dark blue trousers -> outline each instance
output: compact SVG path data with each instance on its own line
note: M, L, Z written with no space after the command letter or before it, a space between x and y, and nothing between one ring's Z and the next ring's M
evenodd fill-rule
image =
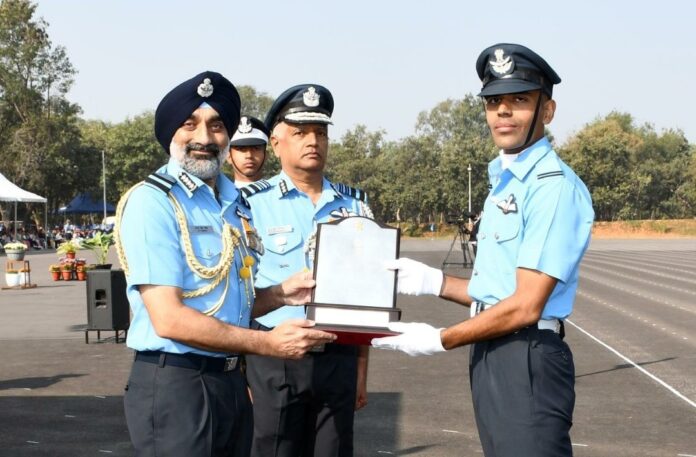
M253 426L253 413L244 377L238 368L229 372L201 370L149 363L136 360L133 365L124 399L126 419L136 457L249 457Z
M286 360L260 356L246 355L248 382L252 391L254 410L254 434L251 457L353 457L353 426L356 389L357 365L357 350L355 346L327 344L324 352L310 353L300 360ZM267 329L254 322L251 327Z
M513 334L472 345L470 351L470 377L474 409L481 442L485 457L561 457L572 456L572 447L569 433L575 401L575 372L572 354L568 346L559 335L549 330L539 330L535 326L523 329Z

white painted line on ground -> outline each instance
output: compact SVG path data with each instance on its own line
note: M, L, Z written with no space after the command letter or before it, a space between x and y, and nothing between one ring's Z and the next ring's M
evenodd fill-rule
M572 446L584 447L588 447L590 445L577 443L572 443Z
M639 365L613 348L588 332L570 320L566 319L565 321L595 341L609 350L622 359L627 362L640 371L681 399L691 406L696 408L696 403L685 396L678 391L676 389L649 372Z
M39 442L37 441L27 440L26 442L29 444L39 444Z
M696 457L696 455L688 454L677 454L678 457Z
M454 430L450 430L444 429L441 431L448 433L461 433L461 432Z

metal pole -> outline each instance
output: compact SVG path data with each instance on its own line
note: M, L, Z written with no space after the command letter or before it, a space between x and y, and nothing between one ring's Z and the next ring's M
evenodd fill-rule
M467 169L468 173L468 213L471 214L472 207L471 202L471 173L472 169L470 164L469 164Z
M102 157L102 168L103 190L103 224L106 219L107 215L106 202L106 189L105 166L105 151L103 150L101 151Z

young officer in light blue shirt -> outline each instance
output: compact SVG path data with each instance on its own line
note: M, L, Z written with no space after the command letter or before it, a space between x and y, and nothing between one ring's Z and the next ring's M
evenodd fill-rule
M397 323L389 327L402 335L373 340L373 346L404 351L412 355L426 355L471 344L470 380L477 424L484 453L487 457L533 456L538 457L572 456L569 432L574 406L574 366L571 352L564 340L563 321L572 311L577 285L579 264L588 245L594 216L590 194L581 180L558 156L544 135L544 127L553 120L556 104L552 97L553 85L560 83L560 78L544 59L526 47L514 44L499 44L483 50L475 66L484 86L479 95L484 99L486 116L494 143L501 149L500 154L488 167L491 190L486 200L478 236L478 251L470 280L453 277L409 259L398 259L390 267L399 271L399 292L416 295L431 294L471 307L471 319L444 329L437 329L422 323Z

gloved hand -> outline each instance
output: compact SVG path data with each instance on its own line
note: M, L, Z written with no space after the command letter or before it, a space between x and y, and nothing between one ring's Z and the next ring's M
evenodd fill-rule
M412 323L396 322L389 324L388 328L392 331L402 333L401 335L372 339L371 344L375 348L395 350L400 350L411 356L426 355L431 355L436 353L445 351L441 341L441 330L424 323Z
M390 260L385 262L385 268L398 271L398 281L397 292L409 295L423 295L427 294L439 296L441 290L444 276L442 271L428 266L420 262L407 258L398 258L400 259Z

